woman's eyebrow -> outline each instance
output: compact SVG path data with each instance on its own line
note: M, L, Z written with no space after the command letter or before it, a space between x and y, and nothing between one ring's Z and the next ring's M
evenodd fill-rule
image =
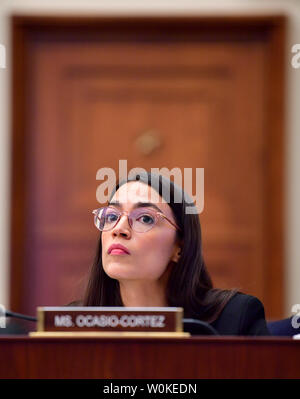
M135 204L134 204L133 208L142 207L151 207L162 213L163 213L155 204L147 202L139 202ZM110 202L109 205L115 206L121 208L122 208L122 206L119 201L113 201L115 202Z

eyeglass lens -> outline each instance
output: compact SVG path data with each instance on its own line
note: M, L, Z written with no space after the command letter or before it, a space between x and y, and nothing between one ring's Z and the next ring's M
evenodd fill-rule
M153 210L146 209L142 208L138 208L131 211L129 215L129 221L131 228L137 232L145 232L149 230L156 224L157 218ZM115 227L120 218L122 214L116 209L108 207L100 208L95 215L95 224L98 229L102 231L110 230Z

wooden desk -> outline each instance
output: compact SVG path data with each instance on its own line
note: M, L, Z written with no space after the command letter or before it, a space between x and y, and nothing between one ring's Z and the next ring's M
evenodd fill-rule
M300 340L295 340L288 338L266 337L200 337L178 338L67 338L35 338L24 336L0 336L0 378L95 378L99 379L108 378L214 378L300 378Z

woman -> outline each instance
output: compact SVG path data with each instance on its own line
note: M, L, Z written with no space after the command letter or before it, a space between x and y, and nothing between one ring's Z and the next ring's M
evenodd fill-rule
M95 226L100 230L98 247L87 288L83 300L79 302L73 302L69 305L98 306L171 306L184 308L184 317L197 319L207 322L222 335L270 335L266 323L263 305L256 297L244 294L236 290L223 290L214 288L203 259L200 221L198 213L186 213L186 207L195 206L189 196L178 186L163 176L147 172L119 182L111 194L108 206L94 211Z

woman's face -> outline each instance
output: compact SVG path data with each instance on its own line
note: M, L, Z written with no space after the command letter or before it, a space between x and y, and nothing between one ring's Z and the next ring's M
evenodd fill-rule
M137 232L131 229L128 220L127 215L123 215L113 230L102 232L102 260L104 271L112 278L119 280L158 280L168 273L167 266L171 260L177 261L179 247L176 241L176 228L163 218L159 218L157 224L148 231L143 233ZM166 217L176 224L176 222L171 209L167 202L155 192L153 188L141 182L133 181L122 185L116 192L109 203L119 202L120 206L114 206L116 209L130 213L138 202L149 203L156 205ZM108 253L108 249L113 244L120 244L126 247L130 253L124 254ZM151 202L151 194L154 194L160 199L156 202ZM142 209L155 211L157 210L150 206Z

